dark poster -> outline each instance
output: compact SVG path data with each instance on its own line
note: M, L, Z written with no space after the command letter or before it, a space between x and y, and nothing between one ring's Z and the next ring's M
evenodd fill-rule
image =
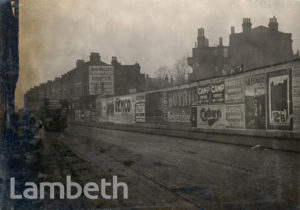
M197 106L193 106L192 108L191 106L191 126L193 127L197 127Z
M162 92L157 92L153 93L150 93L146 94L145 110L146 122L155 122L160 123L164 122L164 117L165 119L164 113L165 109L163 103L164 99L163 94Z
M276 129L280 130L287 129L292 129L292 102L291 104L292 99L292 95L291 91L292 89L291 70L279 70L281 71L272 72L268 73L268 129Z
M210 100L211 98L211 94L210 85L207 85L203 86L199 86L198 89L198 103L199 105L204 104L208 104L212 101Z
M224 103L225 101L225 84L224 82L220 82L222 83L211 84L211 89L210 87L211 93L211 103L213 104Z
M257 75L252 75L248 77L246 77L245 92L245 118L246 128L251 129L265 129L266 125L265 99L265 94L266 90L265 85L265 74L259 74Z

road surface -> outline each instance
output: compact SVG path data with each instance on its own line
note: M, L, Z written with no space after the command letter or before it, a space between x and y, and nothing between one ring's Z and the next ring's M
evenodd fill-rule
M253 149L246 147L217 143L162 136L73 125L69 125L68 129L63 133L45 133L42 145L40 162L37 167L41 172L41 176L51 180L64 179L66 175L72 174L72 178L80 183L85 183L111 177L116 174L121 181L127 182L129 189L129 200L105 200L101 199L93 201L82 198L74 202L64 202L64 204L73 207L106 208L110 207L115 208L169 209L173 208L180 209L274 209L278 208L283 209L299 208L300 194L300 154L264 149ZM49 202L48 207L55 206L53 202ZM224 134L224 138L231 137Z

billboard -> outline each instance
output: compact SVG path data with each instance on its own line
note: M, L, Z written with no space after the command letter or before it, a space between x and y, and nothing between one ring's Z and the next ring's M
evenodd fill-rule
M129 124L135 123L135 96L121 96L119 97L115 97L114 100L114 122L118 123L122 123Z
M202 105L197 107L197 127L200 128L217 129L221 129L225 128L225 105Z
M287 70L282 70L268 73L268 128L273 129L292 129L292 102L291 104L292 98L291 92L292 86L291 76L291 72L288 68Z
M151 93L146 93L145 114L146 122L158 123L162 123L165 122L165 103L164 105L165 98L163 92L155 92Z
M211 92L210 87L211 89L210 85L205 85L203 86L198 86L198 103L199 105L206 104L210 104L211 100Z
M234 78L225 80L225 102L229 104L232 103L243 103L244 101L244 77L240 77L238 78Z
M96 101L96 117L98 122L113 122L114 110L114 103L113 98L102 98L98 97Z
M211 103L214 104L225 103L225 83L223 82L219 82L221 83L215 83L211 84L211 89L210 87L211 93Z
M245 124L246 128L251 129L265 129L266 127L266 113L265 109L266 103L265 104L266 90L266 83L265 74L259 74L255 75L247 76L245 80Z
M140 123L144 123L146 121L145 116L145 95L138 95L136 96L135 113L135 122Z
M197 104L197 90L196 86L191 88L179 89L172 91L167 92L167 121L170 122L190 123L191 113L191 106Z
M90 66L89 69L89 95L96 95L100 94L107 95L114 95L114 75L113 66Z
M240 129L244 129L245 127L245 105L243 104L235 104L231 105L226 105L226 128Z

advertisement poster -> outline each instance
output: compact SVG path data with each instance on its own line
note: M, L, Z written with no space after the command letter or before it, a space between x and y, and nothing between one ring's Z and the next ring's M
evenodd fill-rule
M211 94L210 85L207 85L203 86L199 86L198 89L198 103L199 105L204 104L210 104L211 100Z
M182 108L172 108L168 109L167 114L167 121L170 122L190 123L191 115L190 111L191 113L190 107L186 107Z
M97 98L96 105L96 117L98 122L108 122L113 121L114 111L114 105L113 98Z
M290 103L291 99L291 72L288 70L280 70L282 71L270 72L268 75L268 128L279 129L291 129L292 125L292 104Z
M168 104L167 111L167 121L170 122L190 123L190 118L191 118L190 114L191 110L191 106L197 104L197 88L195 87L193 88L180 89L173 91L171 91L167 92L167 97L168 101L167 106Z
M161 92L155 92L153 93L147 93L146 96L145 110L146 114L146 122L164 123L164 114L163 97L163 93Z
M265 74L259 74L257 75L253 75L246 77L245 82L245 124L246 128L251 129L265 129L266 125L266 114L265 107L266 85Z
M225 101L225 84L224 82L220 82L222 83L211 84L211 103L214 104L224 103Z
M243 77L238 77L240 78L227 79L225 82L225 100L226 104L235 103L243 103L244 101L244 84L245 82Z
M245 108L244 104L237 104L233 105L226 105L226 128L243 129L245 128L245 116L244 118L245 112Z
M144 123L146 121L145 116L145 95L139 95L137 96L136 96L135 113L135 122L140 123Z
M104 94L107 95L114 95L114 73L113 66L90 66L89 69L89 94L92 95Z
M205 105L201 106L198 106L197 109L198 114L197 115L197 127L200 128L204 128L208 129L212 128L217 129L221 129L225 127L225 105Z
M135 122L135 97L129 96L125 96L121 97L118 97L114 98L114 121L117 123L128 123L130 124Z

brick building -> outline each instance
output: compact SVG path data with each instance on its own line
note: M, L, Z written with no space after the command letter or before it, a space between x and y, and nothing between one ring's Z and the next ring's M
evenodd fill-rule
M138 63L131 65L123 65L117 61L117 57L112 57L111 64L103 62L99 53L93 52L90 55L90 61L85 61L79 58L76 62L76 67L64 74L60 77L56 77L53 81L50 80L35 87L30 89L24 97L25 106L30 104L37 103L32 107L37 107L42 98L46 98L69 101L73 107L81 107L90 106L90 102L94 104L96 96L100 94L104 96L123 95L132 92L139 92L144 90L145 86L145 74L140 74L140 66Z
M218 46L214 47L209 47L208 40L204 34L204 29L200 28L198 31L198 37L196 46L192 51L192 57L188 58L188 64L193 68L193 72L189 76L189 80L192 81L219 76L227 73L238 66L240 70L247 70L259 67L273 64L294 59L299 57L299 51L295 55L292 48L292 34L278 31L278 24L277 19L274 17L270 19L268 27L260 26L253 28L250 18L244 18L242 26L243 30L241 33L235 33L235 28L231 26L231 33L229 37L229 46L223 46L222 38L220 37Z

